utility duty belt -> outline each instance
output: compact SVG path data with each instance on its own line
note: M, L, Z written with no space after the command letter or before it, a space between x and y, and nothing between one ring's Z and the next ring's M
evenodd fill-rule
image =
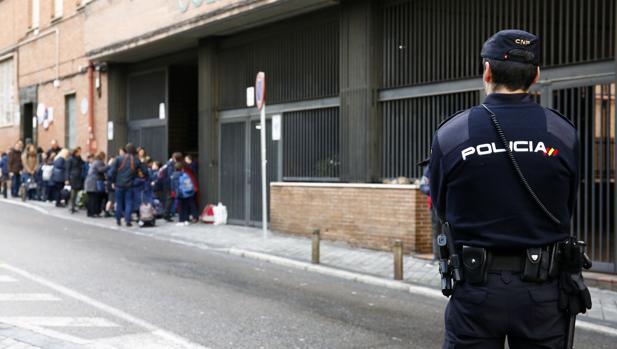
M572 239L568 239L545 247L536 247L512 253L469 246L462 246L461 255L464 279L471 284L478 285L485 285L489 272L509 271L513 273L519 273L522 281L539 283L558 278L560 271L571 264L573 260L581 260L581 267L587 269L591 268L591 262L584 251L585 243L581 241L576 241L577 254L567 253L567 249L571 249Z
M558 244L555 245L510 252L491 250L485 248L468 246L462 246L461 251L464 278L468 283L476 285L482 285L486 283L489 272L509 271L516 274L520 274L521 280L531 282L543 282L558 276L558 265L555 252L559 250Z

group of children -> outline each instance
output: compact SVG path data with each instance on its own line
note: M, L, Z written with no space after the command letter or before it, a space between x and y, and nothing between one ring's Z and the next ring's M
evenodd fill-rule
M18 142L10 151L0 155L0 190L6 199L10 190L12 196L20 196L26 200L55 201L57 206L69 205L72 212L81 207L86 207L88 217L113 217L117 207L116 189L122 190L125 196L128 189L132 200L122 199L122 205L130 205L129 210L138 217L140 224L153 224L155 218L162 218L172 222L175 215L179 214L179 224L186 225L191 221L197 222L199 218L197 196L198 190L198 167L192 156L176 153L164 164L152 160L147 154L145 149L132 147L134 154L127 154L127 148L120 149L117 156L107 159L105 154L88 155L85 162L81 158L81 150L77 148L71 152L58 146L56 142L52 142L52 147L46 152L29 144L21 155L22 144ZM115 162L126 157L135 158L140 165L130 169L131 187L116 188L116 178L119 165ZM17 151L23 163L17 169L13 164L9 167L9 153L13 159ZM9 188L8 184L20 186L20 194ZM76 166L82 167L76 172ZM31 162L29 156L35 157ZM130 225L130 217L126 225Z

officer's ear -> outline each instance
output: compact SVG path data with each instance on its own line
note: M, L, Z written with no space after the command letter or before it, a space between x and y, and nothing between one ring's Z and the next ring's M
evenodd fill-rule
M485 60L484 64L483 81L488 84L492 83L492 76L489 62Z
M533 81L532 85L537 83L539 81L540 77L540 68L538 65L536 68L536 75Z

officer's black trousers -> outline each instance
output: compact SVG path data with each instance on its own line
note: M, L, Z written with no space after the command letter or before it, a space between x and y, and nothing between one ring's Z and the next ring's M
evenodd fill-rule
M458 285L446 308L445 319L446 334L443 348L479 348L483 349L504 348L506 336L511 349L523 348L530 349L536 348L559 349L564 347L567 318L558 308L558 286L556 280L540 284L521 281L519 276L506 271L498 273L490 273L486 286L473 286L465 283Z

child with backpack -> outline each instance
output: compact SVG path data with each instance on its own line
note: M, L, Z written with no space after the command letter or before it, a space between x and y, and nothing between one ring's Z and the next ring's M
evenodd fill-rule
M192 222L197 222L199 215L195 201L195 195L197 194L198 190L197 182L190 169L186 167L183 162L176 162L175 167L175 171L172 177L172 187L178 202L179 210L179 221L178 225L189 225L189 216L192 217Z

